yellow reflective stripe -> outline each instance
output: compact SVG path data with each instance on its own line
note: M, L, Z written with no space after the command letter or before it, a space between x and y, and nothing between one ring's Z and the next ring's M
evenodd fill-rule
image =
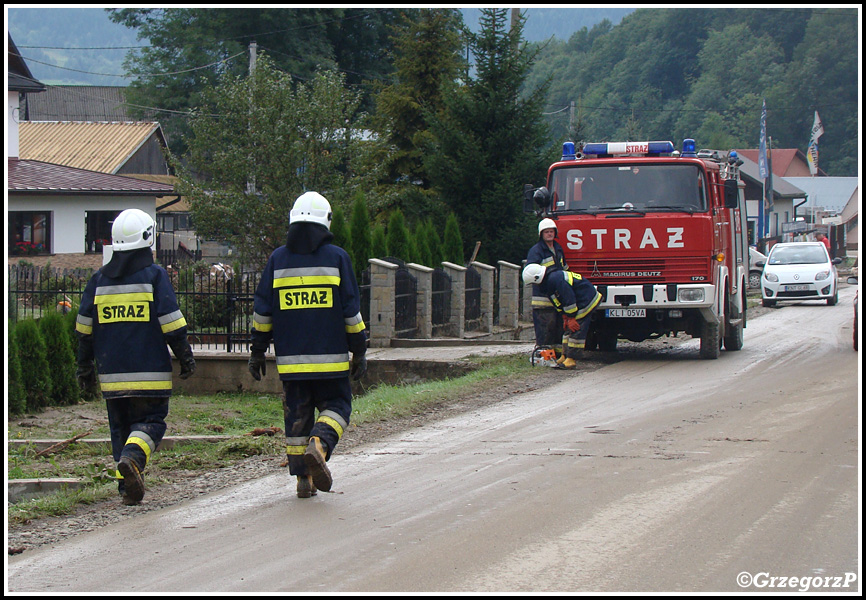
M583 318L593 310L600 302L602 298L601 294L597 292L596 296L592 303L579 312L577 314L575 318L579 319Z
M92 335L93 329L92 325L86 325L80 322L77 322L75 328L76 331L84 335Z
M286 454L289 455L296 456L303 455L307 446L306 445L286 445Z
M347 324L345 329L347 333L357 333L362 331L366 328L365 323L362 321L354 325L349 325Z
M162 333L168 333L175 330L179 329L179 328L187 326L187 321L186 323L185 318L181 317L181 318L177 320L162 326Z
M341 279L337 276L331 276L322 275L318 276L301 276L285 277L274 279L273 288L292 287L297 287L311 285L332 285L339 286Z
M344 429L338 421L326 415L320 415L317 420L317 423L322 423L326 424L334 429L338 433L338 438L342 437Z
M532 300L532 308L549 308L553 307L553 303L551 302L549 298L533 297Z
M260 332L271 332L273 329L272 317L268 316L264 316L254 312L253 315L253 329Z
M115 473L115 478L119 480L125 479L124 478L118 469Z
M278 364L277 369L279 374L306 373L316 373L349 371L349 361L344 362L320 363L290 364Z
M103 304L117 304L140 301L153 302L153 294L146 292L139 292L137 293L106 294L94 296L94 304L98 305Z
M145 390L172 390L172 381L133 381L111 382L106 382L101 380L100 385L103 391Z
M126 445L132 444L136 445L141 448L144 452L146 457L146 462L150 462L149 461L151 454L151 449L149 444L143 439L139 437L135 437L131 436L126 440Z

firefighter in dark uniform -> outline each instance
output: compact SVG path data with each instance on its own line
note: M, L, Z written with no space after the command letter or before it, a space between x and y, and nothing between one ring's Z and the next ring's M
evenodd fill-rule
M180 377L186 379L195 371L195 361L187 337L186 321L179 308L167 272L153 261L152 248L155 235L154 221L146 212L130 208L119 214L112 226L112 258L88 280L76 320L78 338L77 377L82 389L95 389L96 373L107 408L113 457L117 464L118 486L124 505L136 505L142 500L145 490L142 474L164 435L172 386L172 365L169 346L180 363Z
M584 348L589 328L589 318L602 299L601 295L590 282L579 274L554 268L547 268L538 264L527 264L523 272L523 283L538 285L540 292L546 296L558 312L562 313L564 318L563 339L563 357L556 362L565 368L573 369Z
M271 254L256 290L249 371L257 381L265 374L265 354L273 338L277 370L284 389L283 407L289 471L297 480L297 496L304 499L316 494L317 490L329 491L332 485L332 476L326 463L350 422L352 395L349 377L358 380L367 372L365 325L360 312L360 294L350 259L345 250L331 243L334 235L329 231L332 215L329 202L317 192L306 192L297 198L291 211L286 245L280 247Z
M536 346L546 346L554 349L557 357L561 359L563 355L563 348L561 344L561 335L563 328L563 323L561 314L551 302L549 297L541 292L538 285L532 284L532 312L536 341ZM549 218L540 220L538 227L539 241L529 249L526 264L538 264L547 268L556 268L567 271L569 267L565 260L563 248L556 240L557 234L556 222Z

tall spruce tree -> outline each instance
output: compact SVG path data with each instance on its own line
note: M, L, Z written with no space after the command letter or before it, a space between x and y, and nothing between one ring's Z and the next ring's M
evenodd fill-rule
M450 87L444 95L444 109L439 115L431 116L431 144L424 161L435 189L458 218L466 251L480 240L481 248L478 259L487 262L499 260L520 261L534 238L532 227L533 220L523 213L521 192L523 184L543 180L547 163L548 144L542 114L546 85L530 90L523 90L523 83L538 51L529 51L522 41L523 15L515 20L510 28L507 24L507 9L482 9L480 34L466 33L474 61L475 75L467 75L466 85Z

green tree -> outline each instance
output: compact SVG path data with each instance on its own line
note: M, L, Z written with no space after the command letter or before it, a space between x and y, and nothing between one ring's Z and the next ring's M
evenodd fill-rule
M426 226L427 228L427 220L416 224L414 231L410 239L414 241L417 254L415 260L420 264L427 266L434 266L432 253L429 247Z
M372 258L383 258L389 255L389 251L387 243L385 231L383 225L377 225L373 227L372 238Z
M354 195L350 225L352 244L352 256L356 277L360 278L361 273L369 266L369 260L372 256L372 239L369 214L367 208L365 195L359 191Z
M338 69L346 74L346 84L361 89L364 97L370 96L369 82L385 77L392 69L388 55L391 46L390 29L406 10L375 8L269 8L247 7L233 8L209 7L204 8L140 8L106 9L112 21L137 31L139 39L150 42L139 49L131 50L124 61L127 70L134 78L125 91L130 110L138 117L147 117L152 107L159 107L159 120L171 141L175 154L185 154L185 141L190 132L188 125L188 111L200 106L208 89L216 87L225 75L241 76L249 72L249 45L255 40L259 49L275 57L276 68L302 81L310 80L319 68Z
M423 162L423 149L418 145L429 129L427 114L440 112L443 107L441 88L443 81L453 81L462 69L460 28L462 20L458 9L437 9L419 9L417 16L406 15L399 26L395 28L393 58L394 69L393 83L381 87L376 96L378 129L396 149L388 162L386 174L389 181L403 180L429 189L430 183Z
M22 367L22 382L26 399L26 411L39 411L50 404L52 392L52 381L46 356L47 352L46 344L39 326L34 319L19 321L16 327L16 336L18 345L19 357Z
M72 351L66 324L66 320L61 314L49 312L42 316L38 321L46 347L46 359L50 369L52 383L51 388L51 405L59 406L77 404L80 399L80 395L76 377L76 357Z
M198 233L201 237L226 241L235 247L248 265L264 264L272 249L283 243L290 209L295 199L304 191L315 190L327 197L333 207L341 207L364 178L363 173L356 175L352 163L356 146L361 143L356 133L361 130L358 94L345 89L343 75L330 71L319 71L310 81L294 84L291 76L276 70L267 56L261 55L253 78L224 77L220 85L205 94L206 103L192 120L193 137L184 164L177 163L179 178L176 188L179 193L189 198Z
M15 328L13 323L10 319L7 324L8 337L7 354L8 359L7 364L8 373L7 378L8 383L7 388L7 396L9 415L19 415L24 413L27 405L26 395L23 383L23 377L20 357Z
M398 258L407 262L412 261L413 255L409 241L409 234L402 211L398 209L392 212L389 218L386 239L388 251L391 256Z
M341 207L336 207L333 211L333 215L330 230L334 237L333 243L338 246L344 249L351 257L353 252L351 234L345 219L343 211Z
M440 115L431 116L433 138L425 162L436 190L459 220L463 241L474 247L477 240L482 243L479 259L517 261L523 257L533 238L531 220L523 213L521 192L523 184L543 179L549 159L545 125L541 117L546 87L524 91L523 83L537 53L521 43L523 16L510 29L506 25L506 9L482 9L481 34L467 33L469 46L475 57L476 76L467 75L466 86L449 88L444 97L444 109Z
M430 251L431 261L429 266L436 268L440 266L444 259L444 255L441 240L431 219L426 221L425 233L427 240L427 246Z
M443 260L460 265L464 264L465 258L463 242L457 217L452 213L447 218L444 231L442 251L443 253Z

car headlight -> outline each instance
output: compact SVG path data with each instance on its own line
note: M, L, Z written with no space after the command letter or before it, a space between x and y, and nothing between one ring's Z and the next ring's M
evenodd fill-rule
M815 279L816 281L820 281L826 279L830 276L830 271L823 271L817 273Z
M764 276L768 281L773 282L778 282L779 280L778 276L773 273L764 271Z

